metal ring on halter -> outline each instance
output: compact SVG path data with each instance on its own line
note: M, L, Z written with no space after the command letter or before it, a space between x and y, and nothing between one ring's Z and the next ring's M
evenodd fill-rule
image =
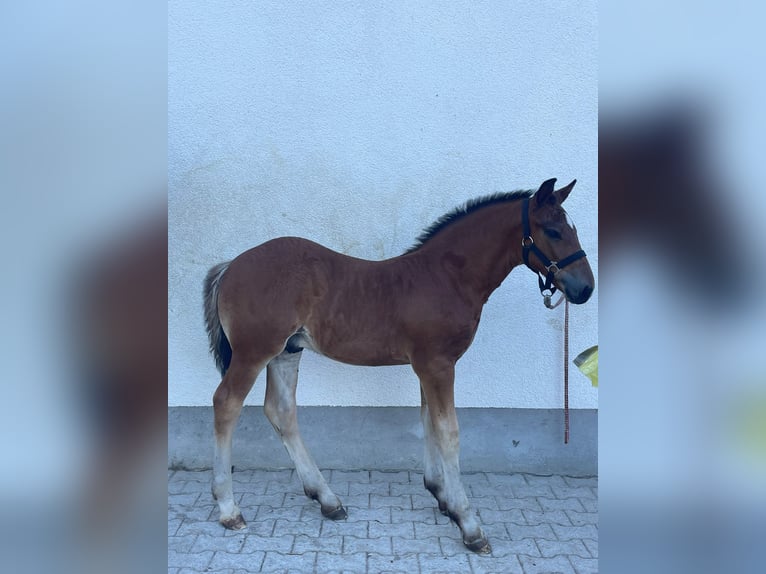
M546 270L551 273L555 274L559 272L560 268L558 267L557 262L551 262L551 264L547 266L546 265Z
M530 235L523 237L521 241L521 244L523 248L527 248L531 247L534 243L534 240ZM530 243L525 243L528 239Z

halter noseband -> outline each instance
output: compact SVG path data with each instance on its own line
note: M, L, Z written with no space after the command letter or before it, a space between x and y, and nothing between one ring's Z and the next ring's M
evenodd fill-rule
M557 288L553 284L553 277L562 269L574 262L586 256L586 253L581 249L575 252L558 262L550 260L536 245L531 235L529 220L529 198L524 198L522 205L522 218L523 234L521 242L523 253L523 258L525 265L538 275L538 281L541 294L549 300ZM543 282L542 274L531 266L529 260L529 255L530 251L534 253L543 264L548 271Z

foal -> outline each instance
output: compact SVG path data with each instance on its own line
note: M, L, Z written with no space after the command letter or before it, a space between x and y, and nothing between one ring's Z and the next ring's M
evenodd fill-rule
M473 552L490 553L490 546L468 501L459 476L459 434L453 393L455 364L472 343L484 303L514 267L524 262L535 272L546 276L550 290L560 289L571 303L586 303L594 288L594 277L579 244L575 228L561 206L576 182L554 191L555 178L544 182L536 193L515 192L474 200L441 218L422 234L415 246L401 256L382 261L369 261L346 256L304 239L289 237L277 238L245 252L230 262L212 267L205 280L204 309L211 349L223 378L214 395L215 443L213 494L220 508L220 522L228 529L244 529L245 521L233 498L231 474L231 438L245 398L262 368L268 369L264 411L293 460L307 496L320 502L322 515L335 521L348 516L340 500L330 489L302 441L297 425L295 396L301 351L306 348L344 363L372 366L410 364L420 381L425 444L424 484L437 500L439 509L460 527L464 544Z

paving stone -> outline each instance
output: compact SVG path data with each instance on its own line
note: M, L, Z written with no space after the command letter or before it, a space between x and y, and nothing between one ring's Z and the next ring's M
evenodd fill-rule
M437 507L438 503L434 497L422 488L420 493L409 495L411 502L411 508L415 510L422 509L429 509Z
M408 471L376 471L374 470L370 472L370 482L401 483L410 483L410 475Z
M545 539L540 539L535 541L543 557L553 557L559 555L576 555L585 558L591 558L590 553L584 544L582 540L577 539L571 540L561 540L553 541Z
M294 569L301 572L314 572L316 560L316 552L309 552L298 554L286 554L275 552L266 552L260 572L269 573L277 571L282 572L286 570ZM255 572L259 572L256 568Z
M521 563L524 570L525 574L576 574L572 565L566 556L557 556L553 558L533 557L519 554L518 558Z
M193 507L197 501L200 495L199 491L192 493L188 493L168 494L168 506L171 507L179 506L182 507Z
M558 540L550 524L523 525L511 524L506 524L506 528L512 540L519 540L527 538L541 539Z
M210 562L215 552L209 551L196 553L180 552L168 549L168 567L176 567L181 568L183 567L194 568L201 572L205 570Z
M190 480L196 480L198 481L209 480L213 473L210 470L202 471L176 470L171 478L175 482L184 482Z
M260 572L264 557L264 552L249 553L245 554L224 552L215 552L209 565L209 570L217 570L226 568L237 569L243 569L249 572Z
M598 558L598 543L596 540L588 539L584 539L583 542L593 558Z
M333 470L331 473L331 478L330 482L342 482L342 481L358 483L370 483L370 471L345 471Z
M361 553L349 554L344 551L343 555L332 554L324 552L320 552L316 553L316 572L321 573L333 570L340 570L346 573L365 574L367 570L367 557L366 553Z
M339 483L346 486L346 494L350 496L359 495L367 495L374 494L386 496L390 494L390 484L387 482L376 482L375 481L368 483L357 483L353 482L347 483ZM338 495L340 495L337 485L333 485L333 491Z
M556 498L568 498L572 497L590 499L596 499L597 497L592 488L586 487L571 487L568 486L564 487L553 487L552 489Z
M301 521L305 507L297 506L274 507L265 505L249 509L248 510L255 513L255 520L259 521L264 520L281 520ZM320 515L319 506L310 505L312 511L315 511L316 515ZM243 508L243 513L247 511Z
M178 494L183 492L186 485L186 481L173 481L168 483L168 494Z
M469 501L473 508L476 509L499 510L498 502L495 497L491 496L476 496L469 499Z
M382 530L386 530L387 528L391 528L392 524L384 523L360 521L351 522L345 521L322 520L321 524L320 537L335 536L341 536L348 535L360 538L375 537L380 537L368 535L368 529L373 525Z
M285 534L270 537L250 536L247 537L242 548L242 553L258 552L256 551L267 552L271 552L290 553L296 537L290 534Z
M357 538L353 536L343 536L343 554L349 554L373 552L380 554L390 554L392 551L392 543L391 538L386 537L374 538Z
M419 567L418 558L416 553L405 553L401 554L395 553L392 555L382 555L374 553L369 553L367 557L367 570L370 574L402 572L409 574L413 574L419 572Z
M598 487L598 477L575 477L563 476L564 480L568 486L573 487Z
M567 488L571 487L565 481L563 476L557 475L542 475L524 474L525 481L531 486L538 485L550 487Z
M528 524L532 525L537 524L557 524L566 526L571 525L571 521L564 511L558 510L538 512L530 510L523 510L522 512Z
M234 472L232 472L232 481L236 483L237 482L255 482L254 476L256 471L249 469L244 469L240 470L235 468ZM212 471L206 471L211 480L212 477Z
M369 508L347 507L348 516L347 520L351 522L370 521L375 521L383 523L391 523L391 507Z
M582 558L578 556L569 556L569 559L573 566L577 574L598 574L598 560L594 558Z
M541 554L534 539L527 538L520 540L490 540L494 556L500 557L512 555L525 554L531 556L540 556Z
M592 525L572 526L561 526L563 525L553 523L551 525L558 539L562 540L577 539L583 539L587 538L592 539L597 539L598 536L596 527Z
M201 504L195 507L172 507L169 511L169 516L173 516L178 519L186 521L194 521L207 522L214 516L217 521L218 512L216 507L206 504Z
M384 507L394 507L404 509L412 509L412 504L411 499L409 495L388 496L384 496L376 494L371 494L370 497L369 504L371 508Z
M489 556L478 555L471 552L468 557L473 574L524 574L522 567L518 559L515 555L510 555L502 557L498 557L493 554Z
M490 484L487 473L463 473L461 476L462 481L464 486L483 486L481 485L489 486Z
M436 553L440 551L440 545L439 538L435 537L418 539L397 537L393 537L391 541L393 545L393 555L400 555L418 553Z
M502 523L511 522L521 524L527 524L526 511L516 509L500 511L481 508L478 513L482 523L485 524Z
M470 566L467 554L460 555L446 556L439 554L422 554L418 554L418 559L421 572L435 573L449 573L464 574L470 571Z
M430 574L454 572L477 574L501 573L510 574L597 572L598 548L597 477L536 476L523 474L475 473L464 475L469 499L494 550L490 556L476 555L463 546L459 529L438 511L436 500L422 487L422 471L324 471L349 512L349 519L336 522L322 518L318 503L306 499L296 474L291 470L266 471L244 470L234 472L234 491L249 525L242 531L227 531L217 522L218 510L209 493L210 472L173 471L168 477L168 574L248 574L252 572L287 574Z
M416 483L391 483L389 486L389 494L393 495L408 494L413 495L426 494L433 499L433 498L426 490L422 482Z
M274 470L262 470L261 469L253 471L252 480L265 483L272 482L279 482L289 484L293 482L294 474L294 470L290 469ZM298 481L296 476L296 478L296 484Z
M594 512L595 513L589 513L570 511L566 511L567 516L569 517L571 521L574 526L578 526L587 524L591 524L595 526L598 524L598 514ZM566 499L569 500L574 500L572 499Z
M278 537L286 534L295 536L304 535L318 537L320 532L321 524L319 521L313 522L299 521L301 522L292 521L281 519L277 519L274 527L273 536Z
M196 536L193 545L190 550L192 552L199 552L211 550L214 551L220 551L232 553L236 553L241 550L246 537L245 533L237 537L232 537L212 536L204 534Z
M512 488L514 496L517 498L534 497L540 497L555 498L554 490L549 486L542 484L534 484L536 485L516 486Z
M513 486L527 486L528 484L523 474L503 474L489 473L485 475L488 479L488 484L494 485Z
M584 512L584 509L579 499L575 498L552 499L548 498L537 498L538 501L543 510L547 511L554 510L567 510L580 512Z
M368 493L361 493L357 494L344 496L341 500L342 503L345 508L369 508L373 507L370 503L370 499L371 495ZM368 486L367 483L363 483L359 486Z
M343 547L343 536L324 536L316 537L301 535L295 537L295 541L292 549L292 553L299 553L311 551L319 552L318 551L341 555Z
M195 543L197 537L192 535L193 536L182 536L178 537L174 536L168 536L167 541L167 546L168 550L172 550L181 553L189 553Z
M582 499L581 497L580 501L584 508L586 512L591 513L598 513L598 503L597 499Z
M525 509L537 511L542 511L543 509L537 498L532 497L516 498L512 496L508 497L494 496L499 510Z
M217 514L215 519L211 519L218 527L224 536L236 536L241 533L246 535L263 536L267 537L272 536L275 524L275 519L261 519L257 518L248 521L247 526L243 531L237 531L225 530L217 521Z
M457 526L448 523L446 524L430 524L418 523L414 523L415 533L415 538L418 539L443 536L459 536L460 532Z
M223 526L216 521L188 521L184 520L177 530L175 535L180 536L197 535L204 534L212 536L218 536L223 537L226 531Z
M391 508L391 518L394 523L408 522L428 524L436 524L435 512L437 512L435 506L437 502L433 501L432 507L412 509L414 510L395 508Z
M180 492L183 493L197 493L209 495L212 499L211 483L210 480L189 480L184 483L183 487Z
M274 494L264 494L246 493L242 496L240 506L242 508L248 508L264 506L275 508L283 507L285 500L285 492Z
M392 538L396 536L410 540L414 539L414 526L412 522L408 521L399 521L394 517L392 523L388 524L373 522L368 523L368 532L366 537L371 538L387 537Z

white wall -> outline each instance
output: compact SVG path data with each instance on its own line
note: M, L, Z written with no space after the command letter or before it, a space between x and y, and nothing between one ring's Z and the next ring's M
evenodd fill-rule
M209 405L219 378L208 352L202 317L201 284L208 267L279 235L301 235L356 257L379 259L401 254L428 223L467 199L492 192L535 187L550 176L579 182L566 204L597 276L597 2L518 1L514 2L211 2L171 0L169 7L168 167L170 220L169 243L169 405ZM474 344L458 364L456 388L457 406L554 408L562 406L562 340L563 306L552 312L542 306L534 274L520 266L488 301ZM418 405L418 384L409 367L366 368L346 366L305 351L297 400L303 405ZM597 292L585 306L571 307L571 356L597 342ZM574 368L570 382L572 408L596 408L598 391ZM263 403L263 374L247 401L250 405Z

